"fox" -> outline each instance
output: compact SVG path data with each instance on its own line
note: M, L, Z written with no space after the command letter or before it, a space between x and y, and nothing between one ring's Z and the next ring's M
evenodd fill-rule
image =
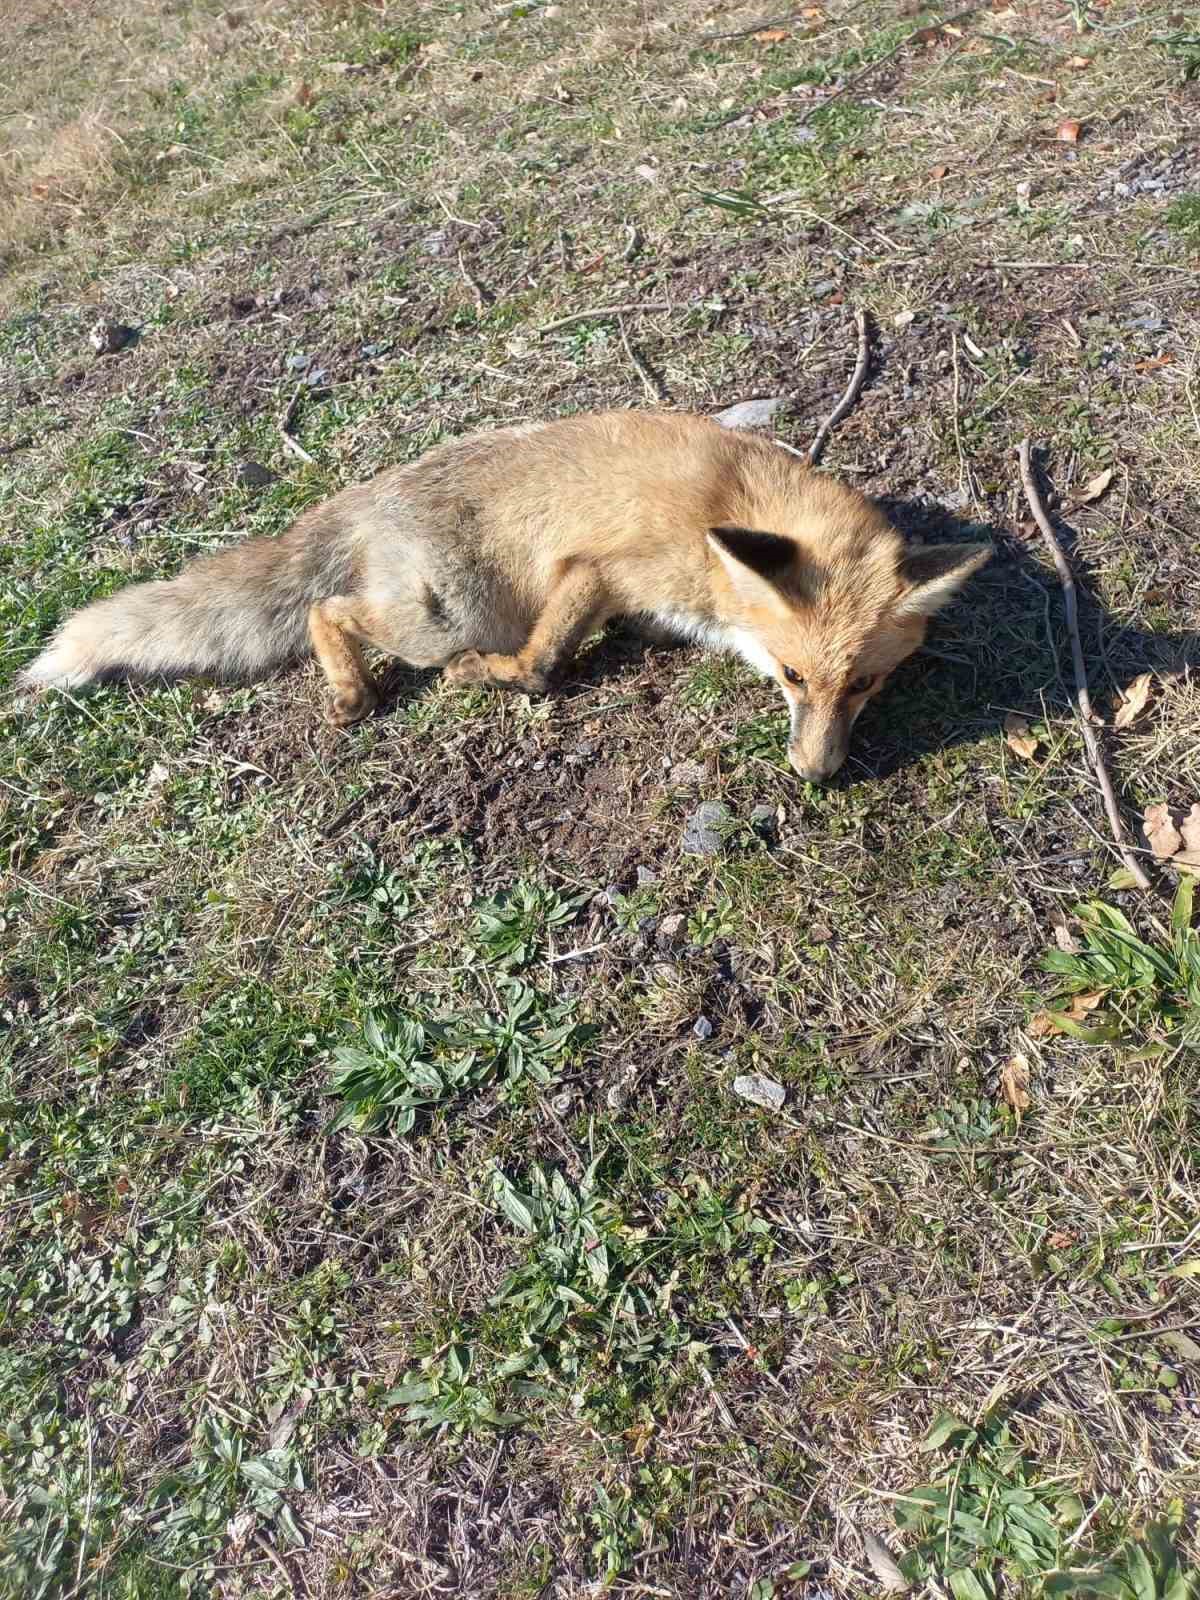
M929 621L993 554L989 543L909 545L876 502L764 436L733 431L698 413L602 411L466 434L344 489L302 513L283 535L255 537L190 562L174 579L134 583L75 612L20 677L27 689L78 688L103 681L195 677L255 681L293 659L314 654L328 683L327 721L343 729L372 713L380 698L363 655L366 647L462 685L489 685L541 696L585 640L617 618L652 636L734 653L777 684L789 713L788 760L802 781L825 784L847 760L852 725L902 661L922 646Z

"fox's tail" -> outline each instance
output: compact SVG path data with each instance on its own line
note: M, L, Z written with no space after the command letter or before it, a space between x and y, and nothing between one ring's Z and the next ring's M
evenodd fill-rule
M251 680L308 651L307 612L313 601L346 591L353 580L349 541L327 505L305 515L281 538L259 537L192 562L176 579L134 584L75 613L17 680L25 687L75 687L114 678L180 677L212 673L224 678Z

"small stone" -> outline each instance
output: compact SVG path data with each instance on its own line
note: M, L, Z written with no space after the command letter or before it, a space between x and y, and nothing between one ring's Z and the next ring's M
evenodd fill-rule
M603 897L609 906L615 906L622 896L622 891L619 884L614 883L607 886L603 893Z
M703 1042L711 1038L714 1031L712 1021L702 1014L693 1025L692 1032L697 1039Z
M733 1079L732 1089L739 1097L768 1110L776 1112L781 1110L785 1102L786 1092L782 1085L772 1079L761 1074L746 1074Z
M614 1112L621 1110L627 1098L626 1090L622 1084L617 1083L610 1086L606 1092L605 1099L607 1107Z
M755 834L766 841L776 838L778 831L778 821L775 807L764 803L755 806L751 812L750 825Z
M680 848L684 854L715 855L722 847L724 826L729 822L731 815L729 808L721 801L705 801L687 818Z
M563 1091L553 1097L549 1102L550 1107L554 1114L560 1118L565 1116L570 1112L573 1101L573 1097L571 1091Z
M636 874L638 887L644 888L657 885L659 881L659 875L649 868L639 864Z
M235 472L235 479L239 486L246 488L263 488L278 480L278 475L264 464L251 460L239 464Z
M287 358L285 364L291 371L302 371L310 365L311 357L303 352L297 352Z
M116 353L136 340L138 334L134 328L118 323L99 319L90 330L88 337L93 350L100 355Z
M669 774L670 785L677 787L696 787L704 782L707 775L705 765L694 761L683 761L674 765Z
M656 935L656 941L660 947L670 948L682 943L686 935L686 916L681 913L673 913L662 918L659 922Z
M779 409L786 404L787 396L776 396L767 398L754 399L734 404L714 416L713 421L728 429L741 429L762 426L768 423Z
M445 230L438 230L430 233L421 240L420 247L423 253L433 256L441 255L446 248L447 236Z

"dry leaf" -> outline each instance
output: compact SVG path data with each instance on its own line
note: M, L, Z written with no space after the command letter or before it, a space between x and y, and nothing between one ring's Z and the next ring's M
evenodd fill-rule
M1153 686L1153 674L1148 672L1141 675L1131 682L1122 693L1122 701L1113 719L1113 728L1122 729L1132 724L1145 708Z
M763 44L774 44L786 40L790 35L789 30L781 28L770 28L753 34L754 41Z
M1074 70L1086 70L1091 64L1091 59L1080 55L1073 55L1067 62L1067 66Z
M895 328L902 331L907 328L915 319L916 313L911 310L905 310L897 314L893 319Z
M1073 997L1070 1005L1067 1009L1065 1014L1075 1021L1080 1022L1084 1021L1089 1013L1095 1010L1103 1003L1107 990L1079 994Z
M1062 912L1057 910L1052 910L1051 919L1054 940L1057 948L1065 953L1072 954L1077 952L1079 948L1078 942L1072 933Z
M1110 467L1105 469L1090 480L1073 499L1072 506L1077 507L1092 503L1100 498L1111 484L1115 469Z
M946 177L950 170L948 166L944 164L938 164L930 169L930 176L936 180L940 180Z
M825 14L822 8L816 5L813 5L802 8L801 13L801 17L807 20L813 20L817 21L824 20Z
M1082 127L1079 121L1074 119L1064 119L1058 125L1055 136L1058 141L1074 144L1078 142L1082 131Z
M911 1586L885 1544L868 1529L860 1528L859 1532L867 1559L885 1594L899 1594L907 1591Z
M1001 1070L999 1076L999 1085L1004 1100L1016 1114L1019 1120L1022 1113L1028 1110L1032 1103L1028 1092L1030 1083L1030 1067L1026 1056L1018 1054L1012 1057Z
M1180 825L1180 829L1185 849L1189 851L1200 852L1200 803L1194 803Z
M1163 353L1158 356L1135 363L1134 370L1140 373L1158 370L1172 363L1174 359L1172 353Z
M302 82L296 94L296 101L300 106L305 107L309 106L314 98L314 92L311 86L308 82Z
M1183 839L1172 818L1170 810L1164 803L1148 807L1144 813L1143 828L1145 836L1156 859L1167 860L1180 851L1183 845Z
M1036 755L1039 741L1032 733L1029 722L1024 718L1014 713L1010 713L1005 717L1004 728L1006 742L1013 751L1024 759L1033 759Z
M1043 1039L1068 1031L1059 1024L1059 1014L1077 1024L1085 1023L1089 1014L1102 1004L1107 991L1101 990L1076 995L1064 1012L1058 1014L1051 1012L1039 1012L1030 1020L1026 1030L1032 1038Z
M1076 1241L1076 1237L1071 1233L1059 1230L1047 1235L1046 1243L1051 1249L1061 1250L1071 1247Z

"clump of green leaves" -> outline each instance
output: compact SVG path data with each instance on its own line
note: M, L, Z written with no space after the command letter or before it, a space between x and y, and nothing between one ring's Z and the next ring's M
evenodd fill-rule
M597 1183L598 1156L573 1188L561 1172L532 1167L523 1192L498 1170L493 1179L494 1199L505 1216L533 1245L524 1262L506 1276L493 1302L518 1314L527 1347L506 1364L508 1375L577 1377L589 1356L601 1349L608 1365L633 1370L676 1347L684 1337L673 1319L661 1312L652 1267L656 1251L644 1231L629 1229Z
M1081 904L1073 911L1082 929L1082 948L1072 951L1051 950L1041 959L1044 969L1060 976L1064 983L1044 1016L1054 1029L1091 1044L1117 1039L1141 1043L1147 1055L1200 1046L1200 931L1192 926L1194 879L1183 878L1176 893L1170 923L1160 943L1153 944L1142 938L1121 911L1099 900Z
M384 1406L403 1407L403 1419L421 1433L448 1433L459 1436L484 1428L504 1429L519 1425L524 1419L518 1414L501 1412L494 1405L486 1382L471 1379L475 1356L469 1346L455 1343L439 1361L430 1363L420 1375L387 1392L380 1401Z
M917 1539L900 1564L913 1583L935 1578L947 1583L956 1600L996 1600L999 1579L1030 1579L1059 1568L1064 1536L1077 1526L1084 1512L1080 1500L1059 1484L1039 1482L1037 1474L1002 1420L994 1419L972 1426L942 1411L923 1442L921 1449L946 1455L945 1468L929 1482L914 1489L899 1502L896 1517L899 1527Z
M489 962L509 970L527 966L541 954L551 933L570 924L589 895L565 896L552 888L522 879L510 889L483 903L477 910L473 929L474 941L480 956Z
M1174 1538L1183 1520L1183 1503L1175 1502L1165 1517L1148 1525L1141 1538L1127 1540L1108 1561L1090 1568L1070 1569L1054 1573L1046 1581L1043 1592L1049 1596L1106 1597L1116 1600L1195 1600L1200 1593L1200 1574L1183 1569L1174 1546Z
M498 1015L479 1014L439 1022L394 1008L369 1012L362 1028L362 1044L343 1044L333 1051L338 1067L328 1091L344 1102L330 1123L330 1132L352 1126L363 1132L411 1132L420 1113L497 1083L508 1094L526 1080L545 1087L593 1033L594 1027L574 1021L572 1006L552 1003L546 996L516 979L503 981L504 1010Z
M1185 195L1173 202L1167 209L1164 219L1168 228L1177 233L1193 237L1200 237L1200 195ZM1195 54L1194 71L1200 71L1200 37L1195 42Z

